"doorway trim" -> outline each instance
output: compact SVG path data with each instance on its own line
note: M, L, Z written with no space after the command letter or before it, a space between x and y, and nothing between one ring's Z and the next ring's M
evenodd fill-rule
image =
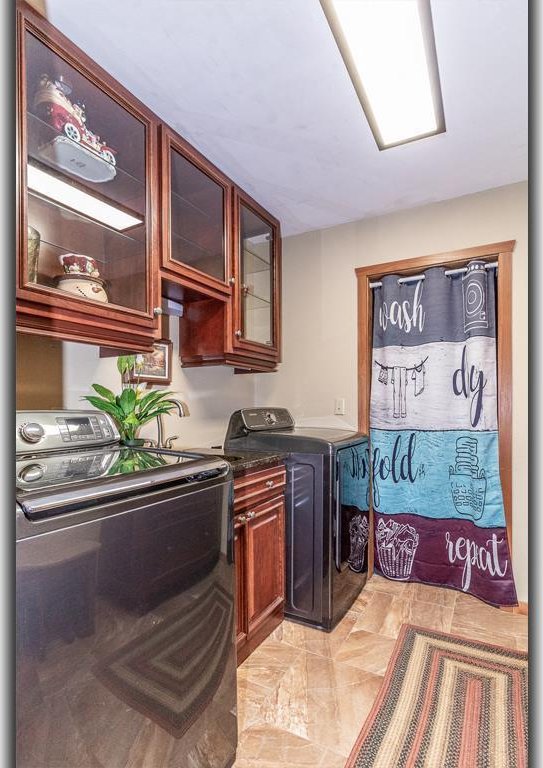
M511 556L513 543L512 526L512 255L517 241L511 240L458 250L356 268L358 300L358 430L369 436L373 313L372 290L370 283L390 274L413 275L431 267L460 267L475 259L498 262L497 321L497 368L498 388L497 397L499 441L499 461L507 535ZM368 578L374 573L374 547L368 546ZM369 516L370 524L369 541L373 542L374 532L373 510L370 506Z

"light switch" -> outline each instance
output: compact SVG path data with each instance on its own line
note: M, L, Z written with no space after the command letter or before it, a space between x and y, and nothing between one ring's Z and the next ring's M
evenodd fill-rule
M345 415L345 398L336 398L335 401L334 414L337 415Z

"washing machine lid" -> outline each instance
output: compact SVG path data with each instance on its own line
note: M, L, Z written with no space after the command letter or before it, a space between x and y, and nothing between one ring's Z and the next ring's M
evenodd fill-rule
M362 441L366 436L351 430L323 427L296 426L293 417L286 408L264 407L258 408L243 409L232 415L226 445L233 439L239 440L242 445L250 446L254 449L255 444L259 443L263 449L270 449L291 452L301 451L328 452L330 448Z

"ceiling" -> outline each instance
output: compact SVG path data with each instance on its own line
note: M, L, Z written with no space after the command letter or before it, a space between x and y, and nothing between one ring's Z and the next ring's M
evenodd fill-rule
M527 0L431 0L447 133L379 152L318 0L92 0L90 15L66 0L46 0L48 18L62 31L140 99L281 220L284 235L322 228L524 180L528 174Z

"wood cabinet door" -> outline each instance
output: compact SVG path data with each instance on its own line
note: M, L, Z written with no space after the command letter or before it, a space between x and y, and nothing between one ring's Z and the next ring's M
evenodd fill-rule
M236 645L237 651L245 643L247 638L246 583L245 584L246 574L245 558L246 550L246 527L242 524L235 524L234 533L234 553L235 567L236 589Z
M154 115L28 5L19 3L17 17L17 101L18 228L17 247L17 329L124 349L147 350L159 336L160 299L158 271L157 182L157 123Z
M279 222L249 196L237 189L234 192L233 216L234 220L233 234L234 278L234 295L232 341L233 349L239 354L269 362L279 362L280 356L281 239Z
M260 625L284 600L285 587L284 568L284 524L285 504L284 497L281 496L254 509L255 514L246 525L246 542L247 552L246 556L247 572L246 576L247 592L247 619L249 637Z
M195 289L201 298L207 296L227 301L231 294L231 221L232 185L229 179L187 142L165 125L161 125L161 193L162 265L165 293L175 299L175 285L179 291L183 288Z

